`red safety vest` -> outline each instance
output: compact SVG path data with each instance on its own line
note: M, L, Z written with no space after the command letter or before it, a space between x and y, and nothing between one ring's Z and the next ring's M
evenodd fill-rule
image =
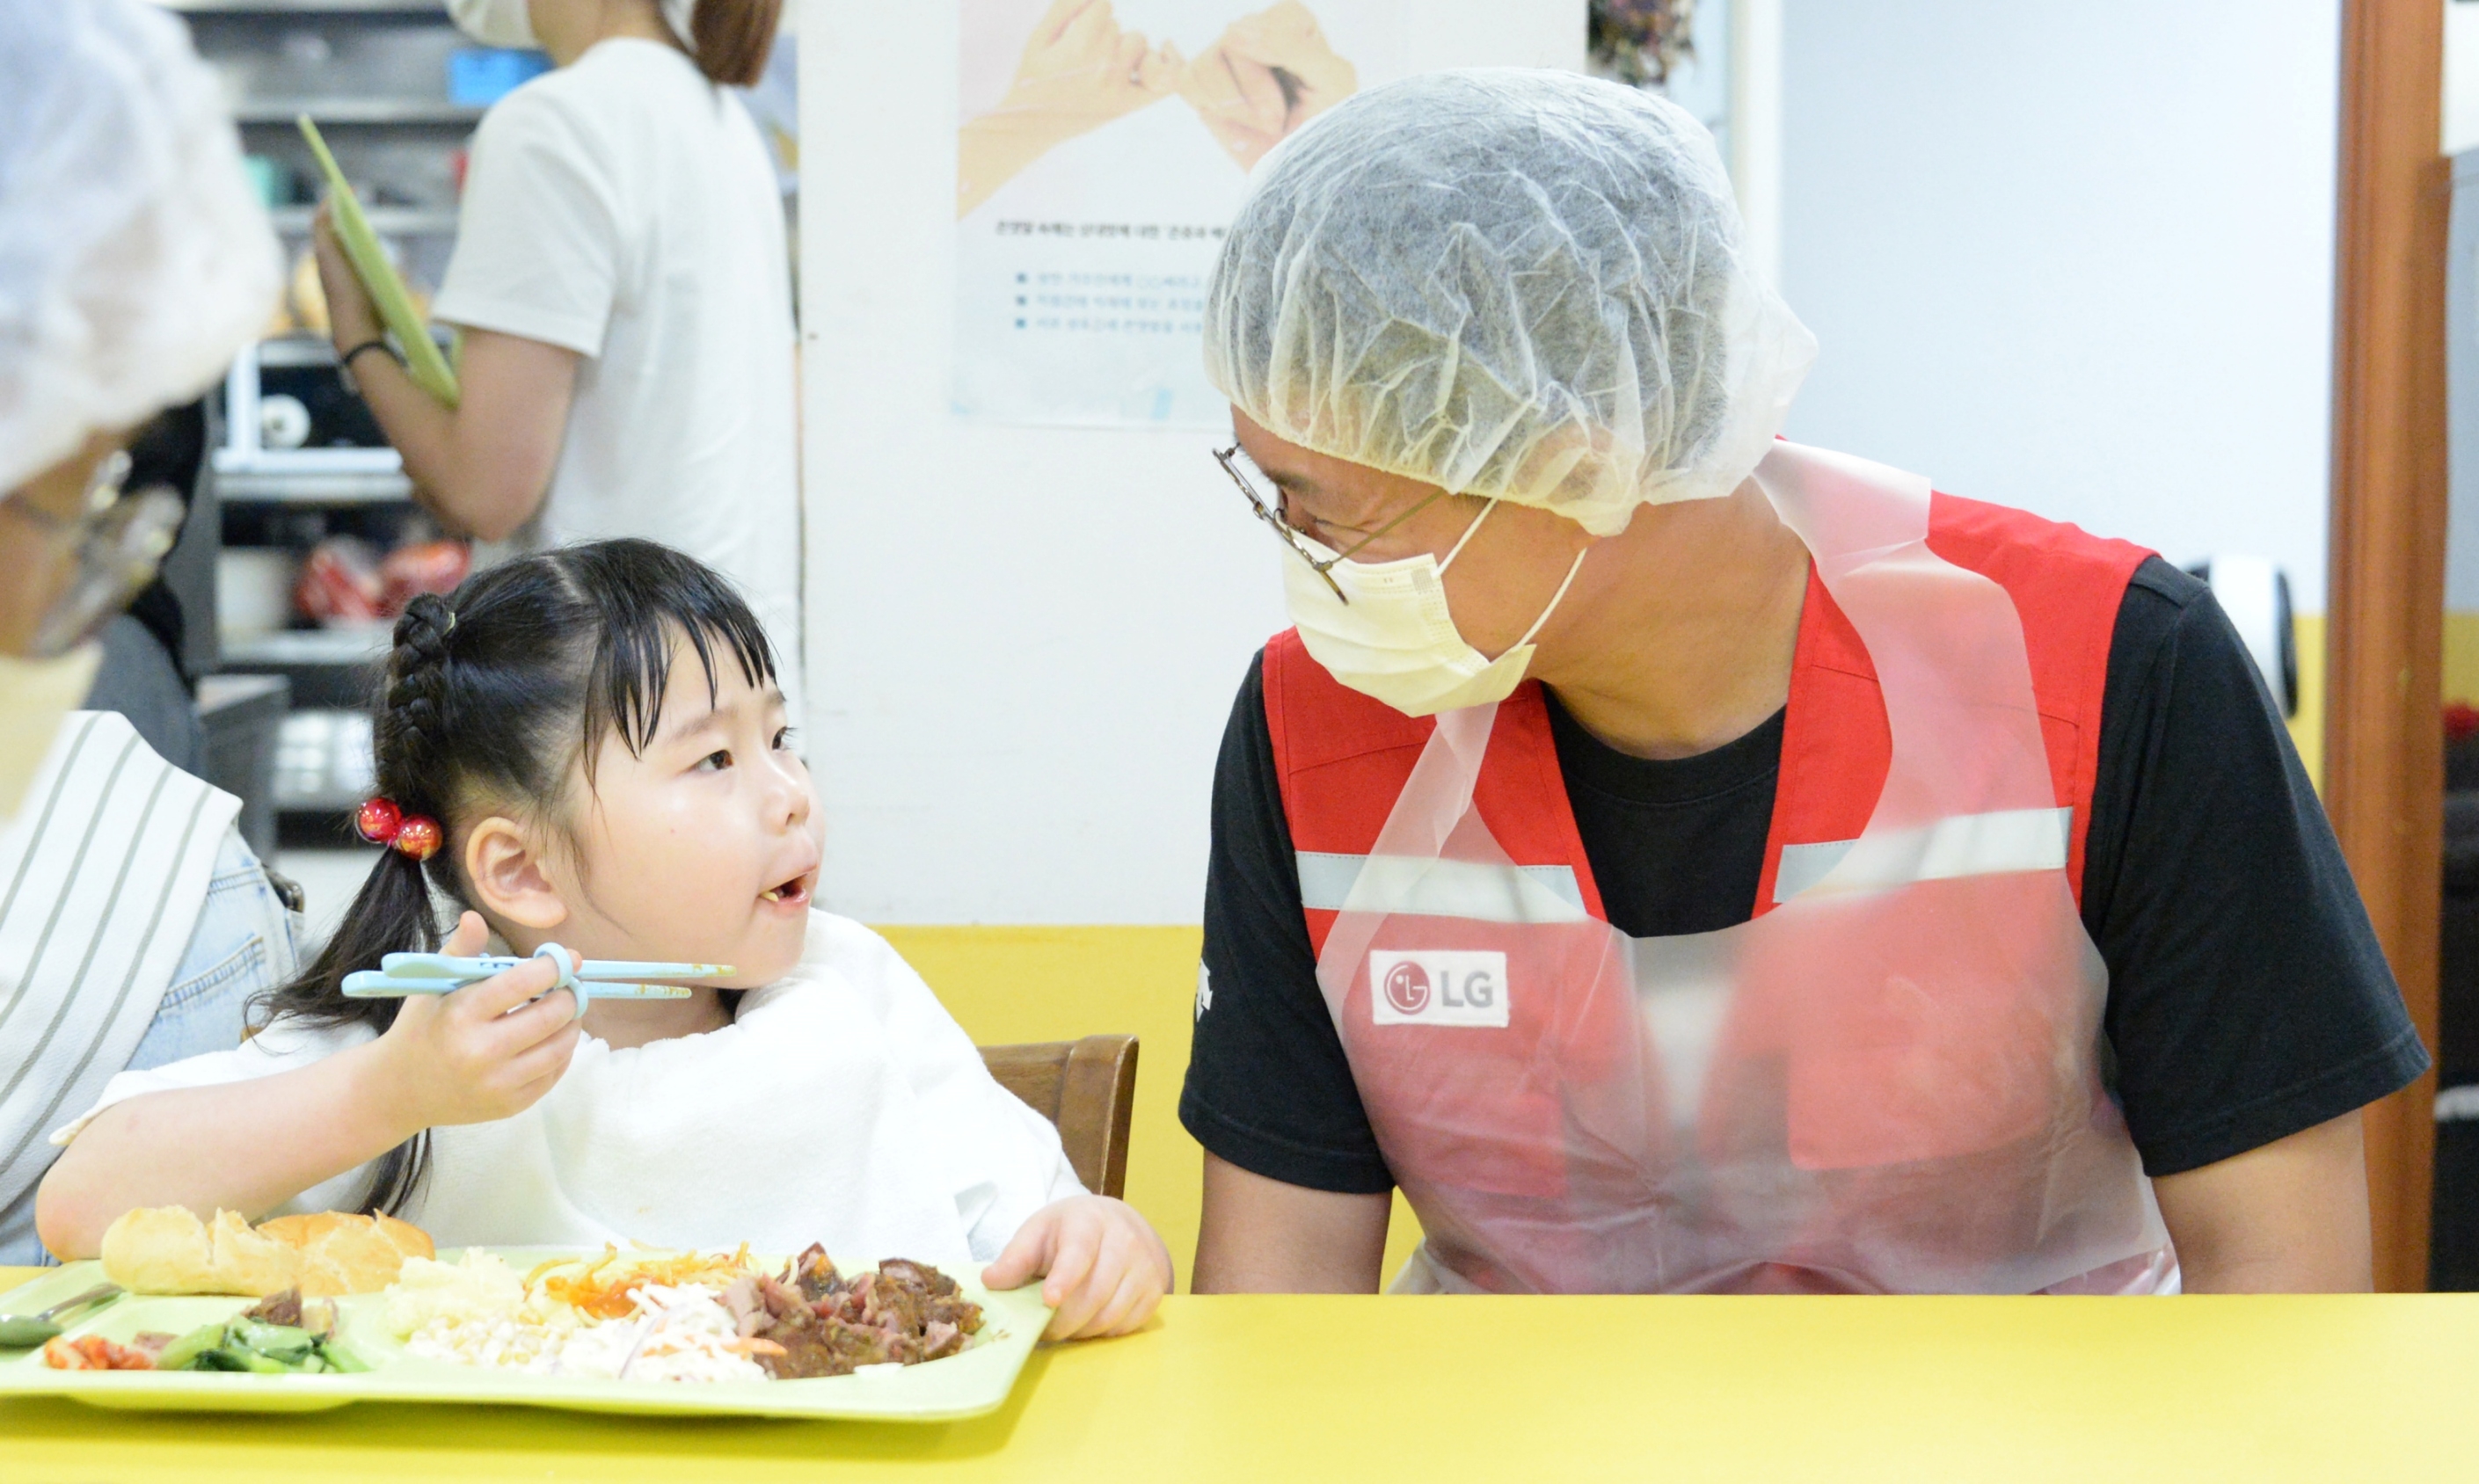
M1412 1144L1430 1171L1450 1170L1457 1186L1546 1213L1580 1198L1560 1130L1571 1125L1569 1075L1594 1082L1630 1058L1620 1023L1585 1026L1614 1009L1583 988L1604 972L1597 936L1549 934L1535 944L1569 943L1574 956L1563 971L1584 997L1528 994L1504 1008L1506 1034L1477 1039L1447 1030L1392 1034L1390 1053L1354 1070L1372 1105L1419 1125L1423 1107L1444 1116ZM1929 548L1939 559L1986 576L2004 589L2019 618L2056 804L2071 810L2066 873L2079 897L2110 644L2127 581L2148 551L2008 509L1936 495L1929 504ZM1267 645L1262 672L1270 740L1298 864L1311 940L1322 959L1344 886L1375 846L1436 727L1338 684L1288 631ZM1760 915L1824 871L1867 827L1887 780L1892 741L1874 668L1857 633L1820 579L1811 575L1795 652L1774 812L1752 913ZM1560 892L1600 923L1608 920L1572 813L1541 689L1528 681L1496 709L1470 806L1512 866L1553 875ZM1792 1159L1825 1169L1945 1157L1952 1149L1979 1148L1975 1109L1956 1108L1961 1124L1802 1120L1797 1104L1813 1081L1792 1087ZM1423 947L1492 946L1503 930L1442 920L1420 931ZM1865 1055L1823 1087L1845 1106L1868 1105ZM1987 1035L2018 1037L2021 1028L2002 1012L1980 1023ZM1993 1116L2037 1118L2050 1111L2015 1098ZM1992 1062L2021 1047L1990 1044Z
M2021 618L2057 802L2073 810L2068 874L2080 902L2084 844L2096 767L2109 649L2125 587L2149 550L2012 509L1938 494L1931 500L1930 547L1938 556L2001 583ZM1303 854L1357 856L1369 852L1434 726L1342 686L1308 656L1295 630L1285 630L1265 647L1262 678L1269 734L1293 847ZM1811 571L1795 653L1775 806L1752 915L1771 908L1784 849L1857 838L1886 780L1890 738L1871 662L1855 632ZM1572 869L1587 912L1607 920L1573 818L1539 683L1528 679L1500 707L1473 803L1517 864ZM1314 949L1321 951L1336 912L1312 906L1305 912Z

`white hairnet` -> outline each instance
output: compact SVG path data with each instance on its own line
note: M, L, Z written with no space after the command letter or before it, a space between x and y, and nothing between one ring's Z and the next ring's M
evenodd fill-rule
M1498 67L1425 74L1345 99L1265 160L1227 239L1206 295L1207 375L1248 417L1282 438L1318 452L1465 492L1549 509L1606 536L1625 526L1636 504L1726 495L1753 470L1815 352L1813 339L1743 260L1741 221L1709 133L1683 110L1652 94L1567 72Z
M141 0L0 0L0 493L71 454L91 431L127 427L202 390L268 321L281 285L281 258L269 222L244 173L234 126L215 78L193 53L181 22Z

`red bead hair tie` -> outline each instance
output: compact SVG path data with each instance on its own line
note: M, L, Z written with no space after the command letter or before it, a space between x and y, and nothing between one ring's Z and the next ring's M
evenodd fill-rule
M364 802L355 812L354 825L361 837L371 843L393 848L418 862L426 860L440 849L445 838L439 823L427 816L404 813L391 799L375 798Z

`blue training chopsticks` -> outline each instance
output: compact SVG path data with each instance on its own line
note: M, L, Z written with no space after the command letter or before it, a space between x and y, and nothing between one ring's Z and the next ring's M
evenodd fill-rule
M711 979L733 974L732 966L702 963L579 959L556 942L540 945L531 958L550 959L561 971L551 989L566 987L575 992L580 1014L591 998L685 998L692 992L688 986L642 982L654 980ZM528 959L493 956L460 958L438 954L396 953L383 956L381 969L357 971L345 977L341 990L350 998L382 998L448 992L527 963Z

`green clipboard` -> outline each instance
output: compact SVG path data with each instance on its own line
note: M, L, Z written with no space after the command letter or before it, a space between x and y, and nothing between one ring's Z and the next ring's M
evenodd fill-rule
M405 358L406 371L416 385L451 409L460 404L461 393L458 378L417 313L402 280L384 254L357 198L335 161L315 122L305 114L295 120L327 180L333 220L345 253Z

